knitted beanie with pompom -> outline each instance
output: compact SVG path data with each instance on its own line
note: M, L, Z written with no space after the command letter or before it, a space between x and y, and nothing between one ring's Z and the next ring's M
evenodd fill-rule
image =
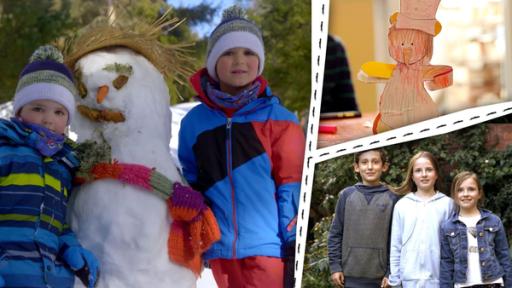
M206 65L208 73L214 80L219 81L216 71L216 65L219 58L225 51L234 48L246 48L256 53L259 59L258 77L263 72L265 57L264 46L261 32L257 26L246 18L245 11L235 4L223 11L223 16L221 22L213 31L208 39L207 54L207 61Z
M29 60L29 64L26 65L20 74L20 78L17 85L13 103L14 115L18 115L22 107L26 104L35 100L52 100L64 106L67 110L69 115L68 124L69 124L75 112L75 98L78 94L74 84L72 73L63 63L63 57L60 51L56 47L49 45L38 47Z

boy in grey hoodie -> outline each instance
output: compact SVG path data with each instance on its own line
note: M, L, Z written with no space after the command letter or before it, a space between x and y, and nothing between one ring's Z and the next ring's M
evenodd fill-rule
M390 191L387 186L381 183L380 179L383 172L387 171L389 165L384 151L379 149L356 153L354 157L354 171L360 175L361 182L346 188L340 192L333 221L328 235L328 251L331 279L337 287L388 287L387 278L389 270L389 263L388 259L389 247L390 225L394 206L398 199L397 195Z

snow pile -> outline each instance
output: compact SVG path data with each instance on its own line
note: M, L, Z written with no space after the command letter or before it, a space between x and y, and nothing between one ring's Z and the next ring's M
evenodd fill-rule
M9 119L11 116L12 118L12 111L13 109L12 102L8 102L6 103L0 104L0 118Z

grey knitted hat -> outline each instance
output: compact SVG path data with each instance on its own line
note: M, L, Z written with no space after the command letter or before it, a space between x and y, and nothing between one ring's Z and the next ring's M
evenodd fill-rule
M257 26L246 18L245 11L236 4L224 10L221 23L214 29L209 38L207 49L207 60L206 67L210 76L217 81L219 80L216 73L216 66L218 58L227 50L240 47L249 49L256 53L259 59L258 77L262 73L265 59L264 50L264 46L261 32Z

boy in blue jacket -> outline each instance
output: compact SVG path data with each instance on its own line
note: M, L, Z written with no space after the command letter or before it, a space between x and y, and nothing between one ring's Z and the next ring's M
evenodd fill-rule
M183 173L189 183L207 198L220 227L221 239L203 255L209 262L216 281L219 287L284 287L285 257L294 258L295 228L305 143L304 135L296 117L279 103L278 98L272 94L266 80L261 76L264 65L264 48L260 30L251 22L245 18L241 9L234 6L224 11L223 19L209 37L206 67L191 77L191 83L202 103L191 110L182 121L179 136L178 156L183 167Z
M73 174L79 163L64 134L75 110L74 98L77 94L71 73L62 62L62 56L58 50L52 46L43 46L34 52L29 63L21 72L13 103L15 116L10 121L0 118L0 287L73 287L75 273L89 287L93 287L96 281L98 270L98 262L92 253L81 247L66 221L66 214L68 198L71 191Z

